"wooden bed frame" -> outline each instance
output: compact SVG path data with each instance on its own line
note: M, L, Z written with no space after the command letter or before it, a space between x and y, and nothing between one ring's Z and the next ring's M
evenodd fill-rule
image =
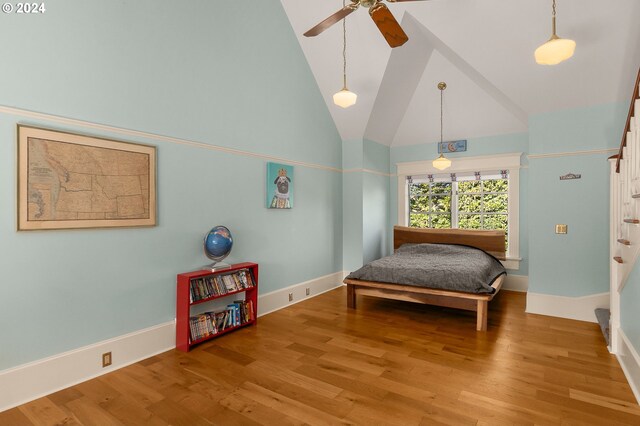
M487 331L487 324L488 302L492 300L502 286L505 275L501 275L491 286L496 290L491 294L478 294L436 289L432 289L407 285L349 279L343 280L347 287L347 307L356 309L356 295L362 295L420 303L476 311L477 313L476 330L481 331ZM467 245L481 249L501 260L505 260L505 236L504 231L485 231L450 229L425 229L394 226L394 250L406 243L441 243Z

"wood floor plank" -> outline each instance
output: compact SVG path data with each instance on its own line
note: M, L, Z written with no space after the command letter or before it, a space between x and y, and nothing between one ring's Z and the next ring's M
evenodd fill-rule
M169 400L164 400L154 403L146 408L168 424L174 426L189 426L214 425L215 423L188 409L176 402Z
M245 418L240 424L244 425L250 422L255 424L279 426L296 425L304 425L305 423L299 420L293 418L270 407L266 406L246 397L236 390L219 401L220 405L241 415Z
M258 370L262 372L268 372L273 375L284 381L295 385L306 390L328 398L335 398L343 389L320 380L318 380L290 370L284 367L263 361L258 361L248 366L252 370Z
M119 420L87 397L82 397L68 402L66 406L81 423L86 426L121 426L125 424Z
M62 408L54 404L52 401L45 397L36 400L20 406L19 409L31 422L33 424L37 426L59 425L80 425L81 423L73 416L68 415Z
M33 426L33 424L26 415L21 412L20 408L14 408L1 412L0 413L0 425L25 426Z
M279 411L306 423L316 425L331 425L348 424L348 423L333 415L297 401L258 385L250 382L245 382L237 392L248 398Z
M143 425L290 425L315 424L484 425L640 425L640 409L615 357L609 354L597 324L526 314L526 294L501 291L490 305L488 332L475 332L475 314L455 310L359 296L356 310L346 308L346 289L340 288L260 318L258 324L207 342L186 353L172 350L0 414L0 425L108 424Z
M142 407L130 397L125 395L122 395L110 400L102 402L99 404L101 408L117 419L122 423L127 425L131 424L135 425L156 426L166 425L166 422L153 414L153 413Z

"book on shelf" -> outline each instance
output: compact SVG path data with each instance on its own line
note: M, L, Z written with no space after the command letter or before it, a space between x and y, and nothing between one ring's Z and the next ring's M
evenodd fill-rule
M227 329L242 325L255 319L255 315L253 301L238 300L227 306L225 310L216 312L207 312L190 317L189 321L190 335L190 342L200 340L217 334Z
M213 275L191 279L189 288L190 292L190 303L217 296L221 296L228 293L250 288L255 287L255 282L252 273L248 268L230 273Z

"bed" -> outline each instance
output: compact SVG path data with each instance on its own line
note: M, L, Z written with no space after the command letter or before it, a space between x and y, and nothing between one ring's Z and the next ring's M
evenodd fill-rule
M505 272L500 272L495 278L489 278L484 289L475 292L437 288L422 287L414 283L410 285L380 281L352 278L356 276L367 276L362 272L369 264L349 275L344 281L347 286L347 307L355 309L357 296L363 295L468 310L476 312L476 331L487 331L488 303L493 299L500 289L505 278ZM486 257L500 260L505 260L505 236L504 231L489 231L446 229L426 229L394 226L394 250L397 256L399 251L416 250L416 244L448 244L477 252ZM378 260L382 264L388 264L396 255ZM405 270L404 280L413 281L408 277ZM475 249L479 249L491 255L487 256ZM437 285L433 287L442 287Z

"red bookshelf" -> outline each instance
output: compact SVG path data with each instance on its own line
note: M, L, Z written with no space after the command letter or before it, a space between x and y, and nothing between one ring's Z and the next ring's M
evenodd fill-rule
M176 322L176 348L187 353L193 346L246 326L255 324L257 320L258 264L247 262L232 265L228 268L216 271L202 270L177 274ZM191 327L190 323L191 307L222 298L229 298L229 301L233 301L234 297L243 293L246 302L252 302L253 311L250 320L234 326L227 327L205 337L195 339L191 339ZM254 286L211 296L197 300L193 300L192 283L200 279L213 279L213 277L235 274L245 269L250 273Z

